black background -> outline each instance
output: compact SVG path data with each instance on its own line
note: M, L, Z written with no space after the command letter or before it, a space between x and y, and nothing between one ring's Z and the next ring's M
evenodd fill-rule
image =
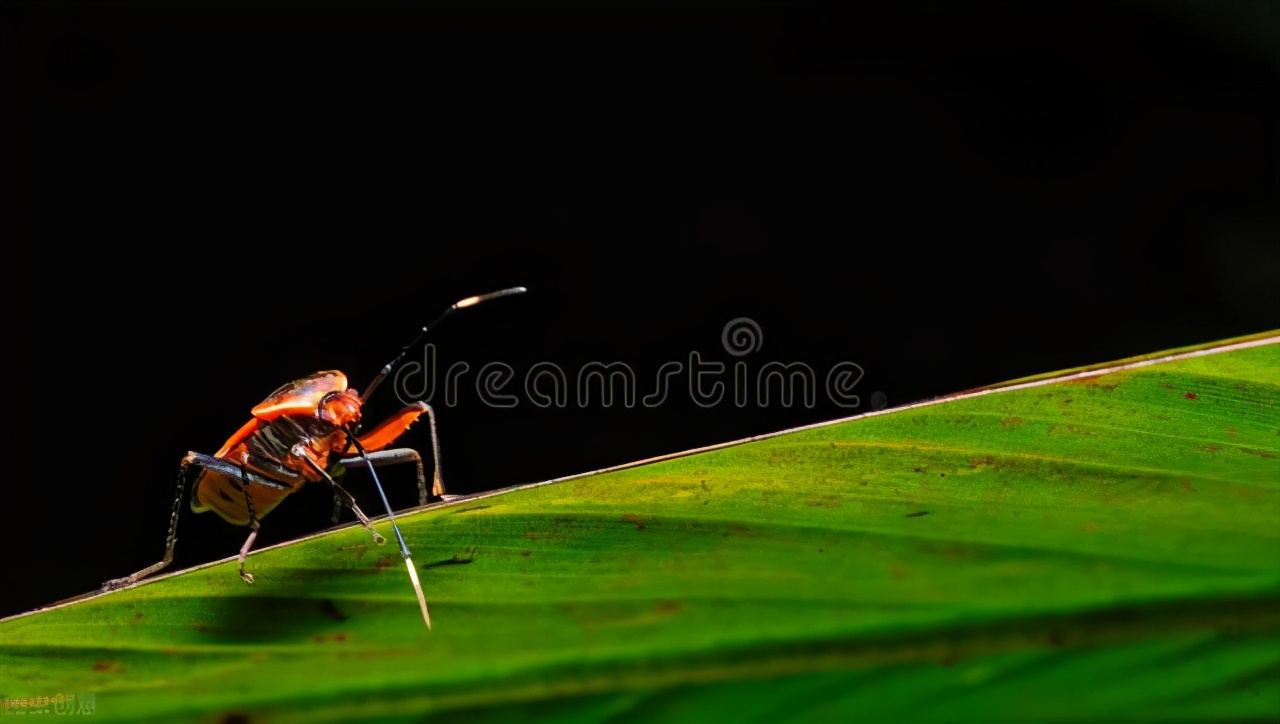
M466 360L472 369L454 407L437 398L447 483L458 493L527 483L864 411L877 391L891 406L1022 376L1280 327L1276 4L1259 3L892 3L844 5L598 5L6 4L3 11L4 434L2 615L95 589L160 557L177 464L188 449L212 453L280 383L320 369L343 369L359 389L425 322L458 298L517 284L530 292L460 313L433 336L442 367ZM730 363L719 338L726 321L748 316L763 330L763 347L744 361L803 361L820 374L842 360L862 366L861 408L846 411L819 394L814 407L697 407L678 384L662 407L538 409L518 389L527 369L547 360L572 374L588 361L627 362L648 394L659 365L698 353ZM185 509L175 569L234 554L245 531ZM321 489L299 492L265 520L260 546L327 527L330 496ZM494 360L515 368L519 407L494 410L477 399L474 371ZM412 479L402 471L385 474L396 508L415 504ZM378 510L370 481L353 473L350 485L367 510ZM399 406L388 386L366 409L376 419ZM428 450L425 423L402 441Z

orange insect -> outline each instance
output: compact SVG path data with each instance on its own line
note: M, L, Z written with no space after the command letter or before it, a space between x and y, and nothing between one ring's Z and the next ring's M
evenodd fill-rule
M252 410L252 417L213 456L189 451L181 462L164 557L160 561L129 576L105 582L105 591L127 586L166 567L172 561L181 502L191 468L200 470L193 483L191 506L195 512L213 511L229 523L250 527L250 534L239 552L240 575L246 583L254 584L254 576L244 570L245 559L260 529L260 520L286 497L308 483L326 482L334 491L334 523L343 504L349 507L378 544L385 543L349 492L336 480L348 468L369 468L397 538L428 629L431 621L415 567L374 468L383 465L413 462L417 467L420 505L429 503L422 457L412 448L385 449L425 412L430 422L434 470L431 494L442 499L447 498L440 471L440 455L434 410L424 401L407 406L366 433L360 435L361 411L375 389L397 368L411 348L420 343L426 333L454 311L491 299L527 291L522 286L460 300L423 329L414 341L404 347L397 358L385 366L361 396L348 387L347 377L340 371L323 371L281 386Z

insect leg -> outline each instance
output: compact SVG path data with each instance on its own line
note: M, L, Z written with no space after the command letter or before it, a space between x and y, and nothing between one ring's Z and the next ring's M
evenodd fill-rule
M230 475L238 475L247 482L275 488L283 488L279 484L247 471L242 467L224 459L189 451L182 461L177 475L175 496L166 543L166 550L162 560L127 577L110 580L103 584L102 590L115 590L132 584L163 569L171 563L176 543L176 531L184 490L191 467L199 467ZM250 541L246 544L245 553L255 536L251 534ZM251 516L253 515L250 503Z
M331 487L333 494L333 508L331 516L331 523L336 525L339 521L341 512L344 502L336 487ZM342 477L346 469L337 462L329 468L330 476L336 480Z
M353 496L322 468L314 463L309 457L303 456L302 459L328 483L334 491L335 499L340 495L347 505L357 517L361 524L371 535L374 542L380 545L386 542L385 538L378 533L372 526L368 518L358 506Z
M113 579L106 582L102 585L103 590L114 590L131 584L164 568L172 562L173 552L176 545L176 532L181 503L187 479L188 468L196 459L197 453L189 453L182 459L176 480L176 490L166 542L166 550L162 560L150 566L123 578Z
M240 477L250 483L280 490L288 489L288 486L261 476L230 460L197 453L188 453L187 459L189 463L196 464L211 471L221 473L230 477Z
M425 412L428 416L434 463L432 493L439 498L444 498L444 486L442 480L440 451L437 421L433 409L429 404L420 401L406 407L371 430L354 440L370 455L383 450L402 434ZM420 505L426 505L429 499L427 494L424 477L419 474ZM374 465L382 464L373 458Z
M339 461L345 468L362 469L372 466L378 467L388 465L413 462L416 466L420 505L426 505L429 501L424 472L422 457L417 451L411 448L398 448L367 453L369 462L360 457L345 458Z
M428 417L433 454L434 465L432 493L443 499L445 495L445 488L442 480L441 465L441 458L438 438L437 423L433 408L428 404L424 403ZM425 495L421 494L426 491L420 491L420 496L425 503Z
M255 582L253 575L245 571L245 561L247 554L255 540L260 528L256 515L252 499L248 491L249 480L247 470L241 467L241 486L244 496L249 516L249 523L251 531L246 541L239 552L239 575L246 583L251 585Z

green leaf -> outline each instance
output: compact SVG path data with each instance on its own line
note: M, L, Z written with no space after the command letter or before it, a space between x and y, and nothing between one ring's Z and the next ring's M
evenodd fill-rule
M0 622L0 697L92 696L98 720L327 721L385 719L751 721L1276 721L1280 716L1280 338L1271 333L1074 374L1062 373L645 464L433 507L399 517L431 606L434 631L426 631L395 545L375 546L359 526L340 529L252 554L248 566L259 582L246 587L230 560Z

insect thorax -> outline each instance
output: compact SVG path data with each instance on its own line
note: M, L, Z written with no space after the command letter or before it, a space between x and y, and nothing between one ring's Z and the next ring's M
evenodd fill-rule
M316 479L311 471L288 461L293 459L291 452L297 443L302 443L311 449L316 463L322 469L327 469L329 452L346 437L335 425L311 416L283 415L272 420L261 422L256 430L246 441L245 447L249 457L249 466L273 477L281 477L302 482L299 478Z

